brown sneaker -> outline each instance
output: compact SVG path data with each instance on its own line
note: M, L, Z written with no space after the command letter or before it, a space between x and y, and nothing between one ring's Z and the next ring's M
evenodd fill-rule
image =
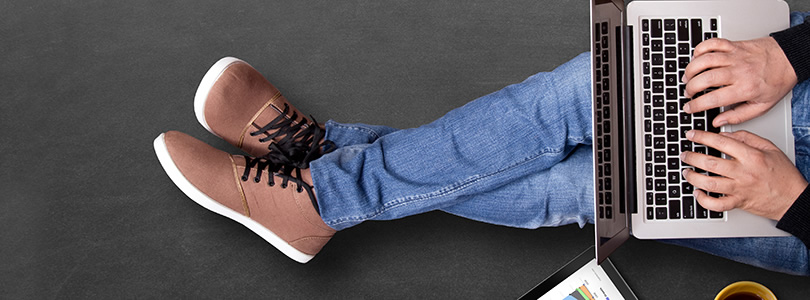
M236 221L242 224L259 235L290 258L304 264L314 257L330 239L336 231L325 224L318 214L315 196L309 171L282 165L276 161L284 159L271 155L264 158L254 158L230 154L216 149L183 133L170 131L158 136L154 142L154 147L160 163L173 182L190 198L207 209Z
M308 145L315 141L320 145L323 141L324 130L321 126L307 118L287 101L283 95L256 70L247 63L237 58L225 57L216 62L205 74L196 92L194 108L198 121L210 132L218 136L255 157L266 155L270 141L282 144L294 141L302 141Z

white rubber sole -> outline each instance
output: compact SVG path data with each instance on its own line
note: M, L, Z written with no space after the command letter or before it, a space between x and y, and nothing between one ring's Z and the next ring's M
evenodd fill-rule
M194 105L195 114L199 123L208 131L215 135L219 136L212 131L206 120L205 121L204 110L205 104L211 89L217 80L228 67L235 63L239 62L247 64L247 63L237 58L231 57L224 57L216 62L205 74L202 79L195 94Z
M257 234L284 254L294 260L300 263L306 263L315 256L303 253L296 249L265 227L253 220L227 207L212 199L198 189L185 178L172 160L165 143L164 134L162 133L153 141L154 148L160 163L169 177L178 187L183 192L194 201L205 208L209 210L238 222Z

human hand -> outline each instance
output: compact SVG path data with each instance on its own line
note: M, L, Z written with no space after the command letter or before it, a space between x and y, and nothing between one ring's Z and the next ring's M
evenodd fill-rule
M801 174L784 153L771 142L750 132L742 131L731 133L724 132L719 134L703 131L693 130L686 133L688 140L714 148L726 154L730 159L726 159L688 151L681 154L681 160L690 165L721 176L707 176L688 169L683 170L683 174L687 181L695 187L695 198L703 207L713 211L726 211L735 208L740 208L754 214L775 220L779 220L803 191L808 184ZM725 194L719 198L709 196L703 191Z
M720 87L718 89L694 99L684 105L683 110L689 114L715 108L739 103L739 105L718 115L712 122L715 128L728 124L738 124L766 113L797 84L797 78L794 70L778 43L771 37L767 37L747 41L731 41L724 39L712 39L704 41L695 48L693 58L686 68L682 81L686 84L685 96L690 97L711 87Z

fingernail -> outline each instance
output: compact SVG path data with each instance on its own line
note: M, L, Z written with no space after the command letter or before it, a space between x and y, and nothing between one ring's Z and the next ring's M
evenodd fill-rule
M692 138L693 138L695 134L694 130L690 130L686 132L686 138L690 140L692 140Z
M683 106L683 111L687 113L691 113L691 109L689 103L688 103Z
M683 169L682 174L685 178L686 177L689 171L689 169Z
M681 81L682 83L686 84L686 78L684 74L681 79Z
M682 162L685 158L686 154L687 153L684 152L680 153L679 157ZM685 168L684 172L686 170Z

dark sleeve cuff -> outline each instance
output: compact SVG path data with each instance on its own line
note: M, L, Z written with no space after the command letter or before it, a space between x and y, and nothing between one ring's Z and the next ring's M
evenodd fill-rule
M801 240L810 249L810 185L808 185L803 192L779 221L776 226L778 228L792 234Z
M775 39L782 49L792 66L797 76L799 84L810 77L810 24L806 18L804 23L778 32L772 33L771 36Z

